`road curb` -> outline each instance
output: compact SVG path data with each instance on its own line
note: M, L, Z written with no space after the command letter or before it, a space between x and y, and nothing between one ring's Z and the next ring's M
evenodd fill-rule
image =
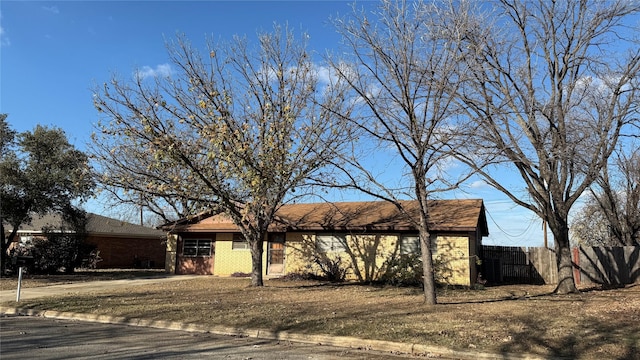
M0 306L0 315L10 315L33 316L48 318L124 325L193 332L211 333L221 335L236 336L322 345L392 353L402 353L423 356L429 358L439 358L443 357L464 360L539 360L548 358L530 354L488 353L453 350L448 348L428 345L403 343L379 340L363 339L353 337L303 334L284 331L276 331L261 329L249 329L219 326L207 326L200 324L185 323L162 320L154 320L105 315L18 308Z

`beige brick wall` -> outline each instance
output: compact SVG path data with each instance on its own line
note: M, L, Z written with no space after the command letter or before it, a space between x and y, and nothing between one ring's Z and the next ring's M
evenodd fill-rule
M351 266L347 278L351 280L378 279L384 269L383 264L390 255L398 253L399 234L382 234L368 235L347 235L347 242L350 248L350 252L330 253L330 257L340 256L345 266ZM475 278L475 257L471 255L469 236L464 235L456 236L440 236L436 238L436 253L434 257L434 262L437 266L437 280L453 285L470 286ZM311 255L315 250L315 233L288 233L286 240L286 273L304 272L308 271L319 273L318 267L310 263ZM359 271L355 270L356 266Z
M177 249L177 240L178 236L174 234L169 234L167 237L166 249L165 260L165 272L173 275L176 271Z
M228 276L238 272L250 274L252 267L251 254L249 249L238 249L234 250L232 247L233 233L218 233L216 237L216 258L214 274L222 276ZM267 242L264 242L262 261L263 263L263 275L266 270L266 256Z
M330 257L340 256L344 266L349 266L348 279L353 280L378 279L381 274L385 260L392 254L398 254L399 234L364 234L360 235L347 235L346 239L349 246L349 252L329 253ZM455 236L440 236L436 238L437 248L434 258L434 263L438 266L437 279L448 284L470 286L475 280L475 260L473 246L470 247L468 234ZM319 272L318 266L312 263L312 255L316 251L315 238L315 233L286 233L285 243L284 273ZM235 273L250 273L252 268L250 249L232 249L233 234L229 233L216 233L214 275L229 276ZM171 242L167 247L167 271L172 272L170 264L175 264L176 244ZM263 257L263 274L266 274L268 242L264 241Z
M448 284L468 286L472 285L471 280L470 253L468 236L438 236L436 240L437 245L436 252L433 257L436 268L436 274L437 280Z
M347 275L348 280L355 280L378 279L384 263L390 254L397 250L398 234L363 234L361 235L346 235L346 240L349 250L345 252L330 252L325 255L333 259L340 257L343 265L350 268ZM305 272L312 272L319 274L319 267L311 262L316 249L315 233L288 233L286 240L286 273Z

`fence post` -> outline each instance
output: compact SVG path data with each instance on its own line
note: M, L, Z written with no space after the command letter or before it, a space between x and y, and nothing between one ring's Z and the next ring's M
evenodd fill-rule
M526 256L527 268L528 276L528 283L531 284L533 283L533 268L532 255L531 253L532 249L531 247L527 247L525 252Z
M580 285L581 283L580 259L580 248L578 247L574 247L572 252L573 258L573 266L574 278L576 285Z

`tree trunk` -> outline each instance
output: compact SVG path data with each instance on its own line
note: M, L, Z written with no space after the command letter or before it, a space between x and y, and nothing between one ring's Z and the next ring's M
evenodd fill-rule
M421 256L423 267L423 281L425 302L428 306L437 304L437 300L435 284L435 280L430 238L429 225L428 192L426 182L426 174L421 166L413 166L413 173L415 181L415 191L420 208L419 219L419 232L421 251ZM422 160L418 163L422 164Z
M14 240L16 236L19 225L17 226L14 225L12 231L8 237L6 237L4 226L3 224L0 228L2 233L1 236L0 251L1 249L0 256L0 274L4 275L4 274L7 269L8 261L10 260L8 254L8 250L11 244Z
M550 228L554 235L557 268L558 272L558 283L554 292L558 294L578 293L574 278L572 257L569 239L569 234L567 222L567 216L562 217L558 216L555 220L549 223Z
M425 303L428 305L433 305L437 304L434 272L432 255L430 243L430 235L428 231L424 229L420 229L420 232L421 256L423 267L423 275L424 297Z
M3 220L0 216L0 274L4 275L5 265L5 259L6 255L5 242L6 238L5 233L3 222Z
M250 248L252 261L251 286L263 286L262 256L263 254L263 236L259 235L249 241Z
M0 243L0 274L4 275L5 271L6 261L8 257L7 254L7 250L8 246L5 246L5 238L4 229L2 229L2 231Z

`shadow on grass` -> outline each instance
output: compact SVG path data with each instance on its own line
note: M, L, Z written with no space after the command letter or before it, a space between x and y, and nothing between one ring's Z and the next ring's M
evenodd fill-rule
M446 305L474 304L491 303L511 301L526 300L540 298L545 298L556 295L552 292L547 292L543 293L530 295L529 294L519 295L514 294L507 296L492 298L478 299L476 300L444 301L439 304ZM575 301L575 299L566 299L566 301Z
M301 283L270 283L267 287L281 288L286 296L270 302L261 298L271 293L262 289L231 288L226 293L220 285L202 293L185 291L194 287L177 288L173 286L150 291L144 288L113 294L92 295L30 301L29 308L44 309L53 307L62 311L81 311L103 305L101 312L121 304L125 307L132 306L117 314L128 319L147 317L156 320L166 319L195 324L223 325L249 329L253 328L302 333L320 333L349 336L379 337L392 341L407 341L440 344L444 346L466 346L459 337L460 332L472 333L468 328L483 329L466 338L480 350L483 345L473 341L487 336L492 352L517 353L529 352L546 356L593 359L640 359L636 354L640 349L640 309L628 308L639 289L640 284L626 286L632 290L628 293L607 290L600 287L585 289L582 294L555 295L544 288L509 288L482 290L457 289L447 290L440 299L444 305L434 306L420 306L420 288L369 287L356 283ZM562 322L562 317L572 313L566 310L581 308L592 300L596 302L595 312L581 311L572 321ZM390 306L381 305L387 297L411 295L398 302L389 302ZM330 297L347 295L332 308ZM552 311L538 311L539 316L531 314L546 303ZM364 291L348 292L331 290L352 289L360 286ZM436 324L434 329L419 326L420 323ZM374 296L364 296L358 304L358 296L366 291ZM485 307L468 304L499 303ZM389 289L402 289L402 294L395 291L377 293ZM413 323L419 325L403 330L404 325ZM461 317L468 317L469 322L457 322ZM295 293L305 293L298 302ZM304 290L286 292L284 288ZM524 300L543 300L528 304ZM485 311L492 316L478 316ZM621 301L610 301L619 295Z
M479 299L453 300L440 302L445 305L473 304L488 303L503 302L523 300L542 299L550 299L556 301L569 301L567 302L581 301L581 299L575 297L581 294L585 294L597 292L607 293L605 292L620 289L631 289L636 287L640 287L640 283L613 287L598 285L586 288L580 289L578 293L572 294L558 294L553 291L547 291L531 294L527 291L520 295L513 291L508 295L496 297L490 297ZM498 288L499 286L493 287Z
M623 321L604 322L594 318L585 318L581 319L577 328L556 329L553 333L549 334L549 327L544 323L525 315L518 317L516 321L524 325L517 329L511 327L510 335L499 349L502 354L525 353L533 353L542 354L546 357L555 358L581 359L585 358L592 359L615 359L624 360L640 359L640 335L637 324L632 321L622 322ZM566 316L558 313L559 317Z
M335 282L320 280L310 280L294 281L290 281L275 279L271 279L268 285L270 287L287 289L286 288L296 289L323 288L339 288L343 287L348 288L358 287L379 288L383 288L383 286L379 286L375 284L370 284L366 282L344 281L346 282ZM296 284L300 282L306 282L303 284Z

